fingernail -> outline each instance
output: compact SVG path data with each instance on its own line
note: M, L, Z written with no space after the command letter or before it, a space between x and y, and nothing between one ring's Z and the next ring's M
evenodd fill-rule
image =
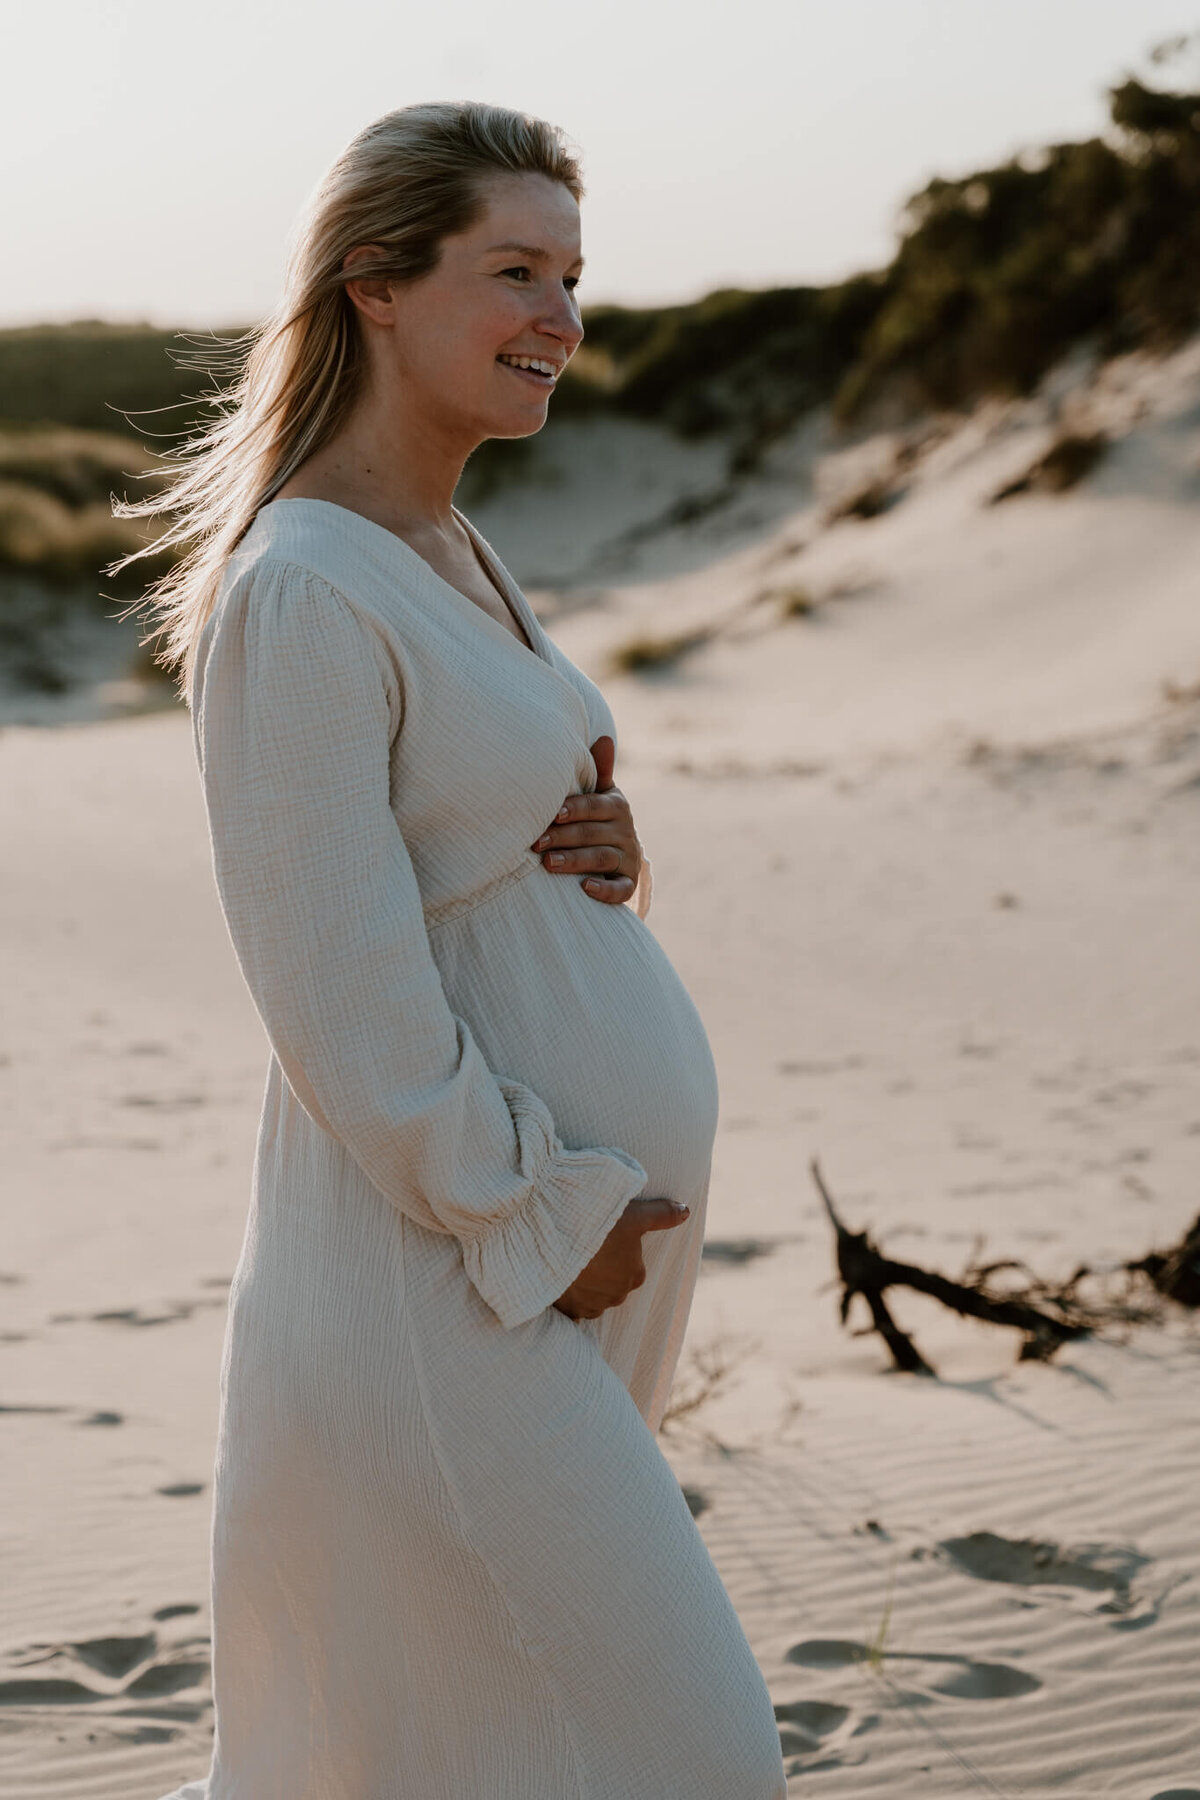
M550 839L548 834L544 834L534 844L533 848L539 850L544 848L549 844Z
M564 804L560 809L557 815L558 820L565 820L569 815L569 808Z
M561 854L553 854L548 857L549 866L554 867L562 867L565 857Z

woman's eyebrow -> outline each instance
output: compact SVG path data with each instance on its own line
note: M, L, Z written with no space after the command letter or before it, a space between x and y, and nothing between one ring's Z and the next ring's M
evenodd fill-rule
M511 241L507 241L489 247L487 254L495 252L515 252L533 261L545 262L552 260L552 253L540 247L530 246ZM570 266L583 266L585 259L579 255Z

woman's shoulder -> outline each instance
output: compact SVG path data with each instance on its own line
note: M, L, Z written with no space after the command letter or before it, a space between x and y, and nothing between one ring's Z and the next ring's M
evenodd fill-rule
M389 532L342 506L313 499L277 499L262 507L224 565L215 611L239 610L248 605L312 611L314 607L352 614L386 644L394 657L419 635L422 611L428 601L422 590L420 560Z
M261 708L282 672L291 692L301 680L336 711L357 683L364 695L380 686L387 704L393 738L401 723L403 682L393 642L354 572L306 521L279 521L264 508L226 561L213 607L198 638L193 668L192 707L199 719L210 691L255 690Z
M370 593L369 566L364 567L363 549L346 523L354 518L343 509L317 500L275 500L262 507L230 558L226 570L225 588L244 584L249 577L271 577L285 582L290 571L294 582L316 579L353 601L361 601Z
M325 652L356 637L369 639L376 659L395 666L404 635L395 631L397 588L384 586L340 527L342 509L316 502L276 501L262 508L226 560L198 648L201 655L232 635L274 653L302 647L307 638Z

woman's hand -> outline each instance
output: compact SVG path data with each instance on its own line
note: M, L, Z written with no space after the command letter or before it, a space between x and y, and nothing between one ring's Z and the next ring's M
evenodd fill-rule
M616 748L612 738L605 734L590 747L597 771L596 792L568 795L556 819L530 848L542 852L543 865L552 873L585 875L581 885L591 897L612 905L626 902L635 890L644 859L627 798L612 782Z
M690 1210L682 1203L662 1198L636 1198L630 1201L596 1254L553 1305L573 1320L597 1318L607 1309L621 1304L646 1278L641 1239L646 1232L673 1229L687 1220Z

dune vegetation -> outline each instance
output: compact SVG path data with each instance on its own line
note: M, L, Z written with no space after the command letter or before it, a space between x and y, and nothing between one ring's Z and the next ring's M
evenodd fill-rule
M554 425L604 415L652 421L684 437L719 436L727 446L730 477L751 473L763 451L815 406L825 406L849 431L969 406L983 396L1026 394L1065 353L1084 343L1102 357L1135 348L1169 349L1195 328L1200 310L1200 94L1168 92L1129 79L1110 91L1110 128L1104 136L1045 148L958 180L933 179L902 211L897 251L888 267L831 286L716 291L693 303L653 309L600 305L585 309L586 342L562 378L538 453L552 457ZM86 322L0 332L0 619L15 579L134 600L162 565L151 560L115 583L101 573L112 560L147 540L141 524L112 519L108 496L146 493L157 461L205 417L204 335ZM463 479L466 505L523 474L530 444L491 442L473 456Z

